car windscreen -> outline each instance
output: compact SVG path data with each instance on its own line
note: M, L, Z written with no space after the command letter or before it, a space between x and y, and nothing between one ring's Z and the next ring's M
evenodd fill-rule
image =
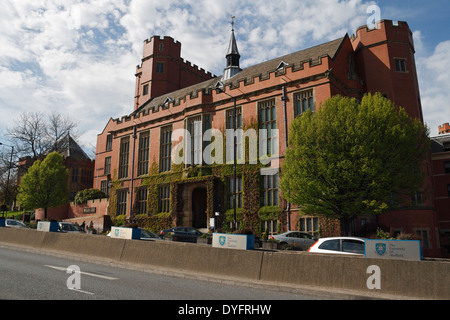
M61 229L65 231L79 231L79 230L76 226L69 224L61 224Z
M319 247L319 249L335 251L340 251L340 241L339 239L335 239L333 240L328 240L323 242Z

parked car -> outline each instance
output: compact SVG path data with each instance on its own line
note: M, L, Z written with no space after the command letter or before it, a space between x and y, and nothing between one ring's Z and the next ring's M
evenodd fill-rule
M27 226L22 222L17 220L11 219L5 219L5 227L22 228L27 228Z
M143 240L155 240L159 239L158 235L150 231L145 229L141 229L141 235L140 239Z
M284 233L270 236L270 239L278 240L280 243L280 249L286 248L289 244L299 248L305 251L309 249L316 241L312 235L308 233L297 231L289 231Z
M194 228L190 227L189 227L180 226L176 227L164 230L161 231L159 237L163 239L170 233L172 234L172 240L175 241L188 242L192 242L196 243L197 242L197 238L201 236L203 234L202 233Z
M160 239L157 234L154 233L146 229L142 229L141 227L141 234L140 239L143 240L158 240ZM109 237L111 237L111 231L109 231L106 235Z
M83 233L85 232L81 231L79 227L69 222L59 222L59 230L60 232L69 233Z
M319 239L316 243L309 248L308 252L317 253L342 254L347 255L364 255L365 251L365 241L363 238L353 237L332 237L328 238L323 238Z

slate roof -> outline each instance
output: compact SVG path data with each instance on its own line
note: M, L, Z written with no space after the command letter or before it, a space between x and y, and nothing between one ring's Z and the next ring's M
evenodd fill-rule
M275 71L282 61L295 70L299 69L304 62L310 62L312 66L320 64L321 58L326 57L334 58L345 38L344 37L326 43L279 57L262 63L246 68L228 80L223 82L226 85L236 85L241 81L252 82L254 78L259 76L264 77L268 77L270 73ZM154 107L162 106L168 97L177 101L191 94L197 95L197 92L213 89L221 77L217 77L198 84L181 89L156 98L151 99L143 104L135 111L131 115L150 110Z
M450 151L450 134L445 134L435 137L431 137L431 153L438 153Z
M83 150L76 141L72 138L70 134L68 133L65 137L58 142L58 152L65 158L70 158L76 160L91 160L89 157Z

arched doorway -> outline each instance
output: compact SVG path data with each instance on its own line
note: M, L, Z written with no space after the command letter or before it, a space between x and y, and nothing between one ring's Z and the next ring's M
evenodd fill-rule
M195 188L192 193L192 209L193 227L198 229L203 228L207 228L207 188Z

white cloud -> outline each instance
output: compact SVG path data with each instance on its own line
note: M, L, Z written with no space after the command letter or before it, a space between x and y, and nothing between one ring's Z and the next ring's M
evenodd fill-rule
M420 85L424 120L430 128L432 137L438 135L438 126L450 122L450 74L446 71L450 69L450 58L447 53L450 52L450 41L444 41L437 45L433 53L429 56L420 57L417 61L418 70L418 74Z
M126 8L123 1L88 1L46 0L34 1L8 1L4 4L6 9L0 12L0 26L5 27L0 36L1 45L0 52L0 103L2 111L11 110L0 121L1 129L10 126L20 113L31 110L46 112L54 110L67 114L80 123L79 130L82 135L79 139L83 140L86 132L93 130L100 132L110 117L116 117L128 113L132 107L134 90L133 69L138 63L125 45L115 45L115 39L119 37L120 33L113 23L117 23L121 16L120 12ZM95 136L88 134L91 144L96 142Z
M96 144L96 135L102 131L110 117L120 117L133 111L134 83L134 72L142 57L143 41L154 35L171 36L182 43L182 57L217 75L221 74L225 66L225 55L229 41L231 14L236 16L236 34L241 55L241 66L245 67L317 44L343 36L346 32L353 33L357 27L366 23L366 8L374 1L358 0L282 0L274 2L254 0L164 0L3 0L0 13L0 104L2 115L0 119L0 134L21 113L29 110L47 112L55 109L79 121L80 141L89 148ZM448 85L445 73L434 64L446 48L437 48L433 56L423 61L422 73L426 79L433 79L435 73ZM424 100L424 111L437 112L432 108L425 109L432 97L438 99L443 93L432 94L433 86L422 85L425 89Z

